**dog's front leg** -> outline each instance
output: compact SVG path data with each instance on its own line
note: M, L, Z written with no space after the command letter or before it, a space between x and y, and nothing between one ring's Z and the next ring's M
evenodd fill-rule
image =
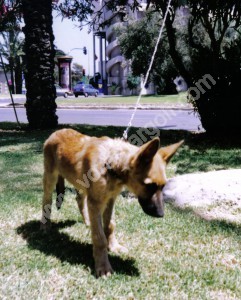
M115 229L114 212L113 208L114 208L115 199L110 199L108 204L104 212L103 217L104 230L108 243L108 248L111 252L118 253L123 252L121 253L126 253L128 252L127 248L126 248L119 244L115 236Z
M102 216L101 207L98 207L100 206L89 199L88 200L88 206L89 214L91 229L93 248L93 254L95 262L95 266L96 274L97 277L104 276L110 276L113 271L108 258L107 243L107 241L103 230L102 223Z

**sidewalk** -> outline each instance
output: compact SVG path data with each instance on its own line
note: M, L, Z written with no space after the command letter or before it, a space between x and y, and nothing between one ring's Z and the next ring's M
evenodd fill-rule
M12 105L11 99L9 94L0 94L0 107L8 107ZM26 100L26 96L22 94L15 94L17 95L13 95L13 99L15 104L18 105L24 105L24 104Z

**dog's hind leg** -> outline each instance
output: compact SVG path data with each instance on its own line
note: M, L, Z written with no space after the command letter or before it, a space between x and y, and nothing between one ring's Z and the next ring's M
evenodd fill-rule
M52 194L54 190L57 180L58 174L53 172L49 172L45 170L43 178L43 190L44 190L42 206L42 210L41 229L46 231L51 226L50 215L51 217L52 198Z
M88 209L87 204L87 196L81 193L76 190L76 199L78 206L80 212L83 218L85 224L88 226L90 225Z
M65 189L64 179L63 177L59 175L58 178L58 180L56 186L56 194L57 192L56 205L57 209L60 209L62 205L64 199Z
M123 252L121 253L126 253L128 252L127 248L124 247L119 244L115 236L115 232L114 232L116 225L115 226L114 215L114 211L113 209L115 201L114 199L110 199L108 204L104 212L103 216L103 220L104 230L108 243L108 249L112 252L116 253Z

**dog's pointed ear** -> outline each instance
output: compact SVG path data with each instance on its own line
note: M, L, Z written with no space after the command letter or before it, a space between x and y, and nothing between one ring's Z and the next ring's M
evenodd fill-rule
M173 156L181 145L184 143L184 140L183 140L179 142L165 147L160 148L158 152L166 163L168 163Z
M160 144L160 142L159 138L156 137L139 148L139 149L133 160L133 164L136 165L136 166L141 164L141 165L145 166L151 162L154 156L157 152L159 148Z

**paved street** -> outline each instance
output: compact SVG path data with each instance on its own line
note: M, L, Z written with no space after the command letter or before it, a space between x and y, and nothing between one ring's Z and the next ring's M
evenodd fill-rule
M156 127L164 129L179 129L195 131L201 126L198 118L189 110L138 110L134 119L132 125L136 127ZM79 124L102 125L127 126L127 125L134 110L126 109L104 110L70 109L58 109L57 112L60 124ZM15 116L12 108L0 108L0 122L7 121L15 122ZM18 117L20 122L27 123L26 113L24 108L17 108Z

